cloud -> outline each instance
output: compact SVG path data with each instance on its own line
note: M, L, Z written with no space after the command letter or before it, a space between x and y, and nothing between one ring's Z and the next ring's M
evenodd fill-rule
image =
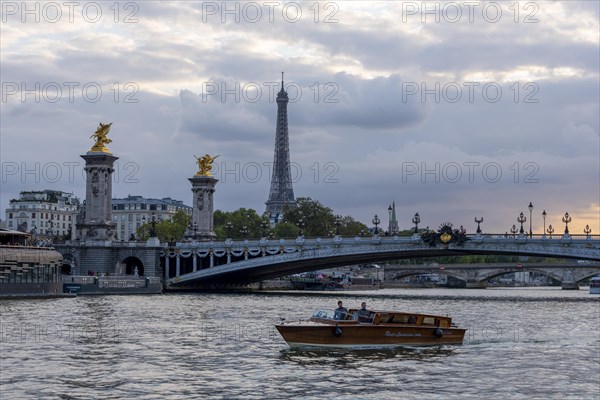
M521 7L517 24L510 3L502 3L502 19L496 23L487 22L478 9L475 22L448 23L447 18L423 23L420 14L406 15L406 2L335 2L332 9L319 2L318 19L309 3L301 3L303 15L296 23L282 17L283 2L272 17L253 22L246 16L224 22L220 13L208 15L205 2L136 2L137 9L120 9L117 23L106 2L102 20L92 25L79 15L72 21L22 23L19 14L1 25L2 102L0 112L0 161L2 165L0 209L21 190L52 188L85 195L80 155L89 149L97 122L113 122L111 150L120 158L113 188L116 197L134 194L192 200L188 178L195 173L194 154L220 154L215 207L229 210L244 206L263 210L267 198L275 138L277 107L274 97L283 70L291 100L288 106L291 160L294 164L296 196L312 196L337 211L368 223L376 212L384 220L388 204L395 199L403 227L409 227L413 212L420 212L424 224L433 227L446 220L474 229L473 217L485 217L484 230L504 232L530 201L556 219L568 209L577 221L589 220L594 232L600 231L597 210L600 182L598 3L581 1L535 3L537 23L522 23L533 10ZM81 89L87 85L102 88L102 98L92 102ZM57 180L48 175L59 164L62 176ZM135 23L124 23L124 17L134 10ZM495 102L488 98L500 87L501 97ZM495 182L491 174L499 167L502 177ZM476 168L473 183L468 179L470 167ZM452 100L457 88L463 92L459 101ZM54 83L63 89L57 102ZM71 97L67 82L77 83ZM468 81L478 83L469 94ZM540 229L541 219L536 216L533 225ZM70 181L70 167L79 169ZM42 93L32 93L38 83ZM220 92L209 92L215 83Z

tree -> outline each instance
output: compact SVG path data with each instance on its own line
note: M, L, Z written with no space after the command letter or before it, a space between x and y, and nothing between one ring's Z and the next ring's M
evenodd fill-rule
M367 232L368 229L366 225L358 221L354 220L354 218L350 216L346 216L339 219L341 223L339 229L340 235L345 236L355 236L359 234L361 230Z
M299 228L290 222L282 221L276 225L273 229L273 235L278 238L292 238L297 236L299 232Z
M283 221L299 227L300 222L304 223L303 235L313 237L316 236L328 236L331 229L335 229L334 225L335 217L332 210L319 202L308 197L301 197L296 200L296 207L291 208L286 206L283 212L284 216Z
M190 223L191 217L182 210L179 210L173 215L172 220L164 220L156 223L155 227L157 236L161 242L172 241L177 241L182 239L186 230ZM148 222L140 226L136 231L137 237L141 240L146 240L149 238L151 227L151 222Z
M301 219L304 224L303 232L305 236L315 237L322 237L329 236L336 232L336 216L331 208L325 206L319 202L308 197L305 198L301 197L297 199L297 207L293 208L286 207L284 210L284 222L298 226ZM339 216L339 234L345 236L352 236L356 235L362 230L367 231L367 226L355 220L350 216Z
M248 238L257 238L262 236L262 223L266 221L258 215L256 211L252 209L241 208L232 212L229 212L217 210L214 213L214 229L218 239L224 239L228 237L235 239L242 239L247 235ZM230 232L226 231L229 223L231 227ZM247 229L247 234L243 234L243 229Z

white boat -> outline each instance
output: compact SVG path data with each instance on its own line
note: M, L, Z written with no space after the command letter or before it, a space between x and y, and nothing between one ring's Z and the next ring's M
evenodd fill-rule
M590 284L589 291L590 294L600 294L600 275L598 276L596 276L592 277Z

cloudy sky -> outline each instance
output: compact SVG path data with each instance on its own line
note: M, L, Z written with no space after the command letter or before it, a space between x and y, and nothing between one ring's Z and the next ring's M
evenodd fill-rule
M263 211L268 196L277 107L274 97L283 70L291 101L288 107L291 156L295 195L315 198L341 214L349 214L368 224L376 212L387 223L387 206L395 200L401 228L408 228L414 212L420 212L423 226L436 227L445 220L475 231L474 217L484 217L484 232L506 232L531 201L534 206L533 230L542 232L541 211L548 211L547 223L564 230L560 219L566 210L573 216L572 231L580 234L586 223L600 233L599 8L597 1L471 2L352 1L268 2L80 2L74 5L57 2L1 2L1 108L0 153L2 169L0 197L1 210L22 190L54 188L84 196L83 161L80 157L93 145L90 137L100 122L112 122L110 150L119 157L113 196L173 197L191 203L189 178L196 172L194 155L219 154L214 175L219 179L215 200L217 209L233 210L243 206Z

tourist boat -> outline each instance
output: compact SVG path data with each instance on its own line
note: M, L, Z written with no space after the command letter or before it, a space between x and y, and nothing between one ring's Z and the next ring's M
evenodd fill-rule
M593 276L590 282L589 293L592 294L600 294L600 275L598 276Z
M290 280L295 290L344 290L344 285L337 280L327 275L315 273L308 273L290 277Z
M369 318L358 319L358 310L350 309L348 314L340 316L338 312L323 310L316 311L308 320L301 320L297 322L283 322L275 326L283 338L291 348L305 347L310 348L382 348L402 346L419 346L453 344L462 344L466 329L460 328L453 324L451 317L392 311L371 311Z

